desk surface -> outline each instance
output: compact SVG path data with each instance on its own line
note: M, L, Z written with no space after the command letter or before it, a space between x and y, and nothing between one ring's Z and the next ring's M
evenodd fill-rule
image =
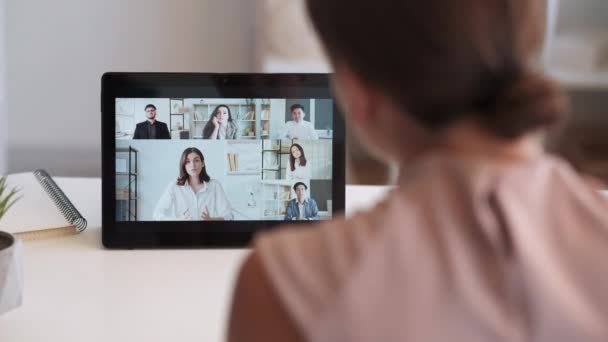
M233 285L239 266L248 250L105 250L101 244L100 179L58 178L57 182L89 222L89 228L80 235L24 243L25 290L23 306L0 317L0 342L52 341L181 341L223 341ZM386 187L346 186L346 208L347 214L358 208L370 206L386 192Z

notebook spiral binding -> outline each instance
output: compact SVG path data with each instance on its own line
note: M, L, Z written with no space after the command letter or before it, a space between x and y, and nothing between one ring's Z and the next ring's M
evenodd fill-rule
M63 192L57 185L48 173L41 169L39 169L33 172L36 178L60 210L63 215L70 224L74 225L79 233L85 230L87 226L87 221L79 212Z

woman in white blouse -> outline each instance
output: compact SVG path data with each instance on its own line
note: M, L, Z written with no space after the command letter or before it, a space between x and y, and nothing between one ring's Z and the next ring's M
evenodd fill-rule
M183 151L180 161L179 178L169 184L157 204L153 216L154 220L233 220L232 208L219 181L211 179L206 170L203 154L198 148L190 147Z
M286 180L307 180L311 178L311 173L309 164L305 156L304 150L300 144L294 143L290 148L289 163L286 169Z

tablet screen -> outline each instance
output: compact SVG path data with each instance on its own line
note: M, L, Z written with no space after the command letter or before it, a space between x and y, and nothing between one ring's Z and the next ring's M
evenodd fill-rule
M116 222L137 221L301 221L330 219L332 215L332 153L334 106L333 100L325 98L148 98L119 97L115 99L115 201L116 205L115 218Z

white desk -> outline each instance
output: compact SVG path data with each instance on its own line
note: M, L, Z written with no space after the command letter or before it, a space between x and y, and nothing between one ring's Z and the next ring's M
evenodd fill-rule
M89 222L89 228L81 235L24 243L25 290L23 306L0 317L0 342L90 341L177 341L184 342L223 341L233 285L239 265L248 251L241 250L105 250L101 244L100 179L57 178L57 182ZM347 212L373 204L387 189L383 187L348 186L346 190Z

